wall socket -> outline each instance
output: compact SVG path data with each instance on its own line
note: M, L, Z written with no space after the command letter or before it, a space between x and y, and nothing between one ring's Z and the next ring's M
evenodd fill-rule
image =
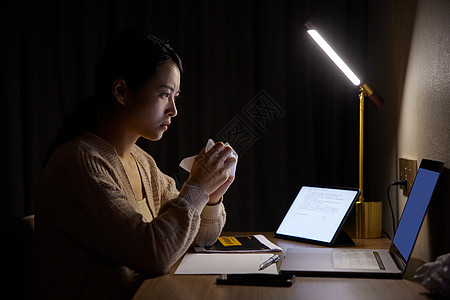
M417 160L411 160L403 158L399 158L399 180L407 180L407 184L406 189L404 186L400 186L401 189L403 189L403 193L405 196L409 196L417 171Z

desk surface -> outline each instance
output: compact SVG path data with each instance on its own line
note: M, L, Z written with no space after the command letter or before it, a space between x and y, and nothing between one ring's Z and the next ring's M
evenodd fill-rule
M406 279L382 279L350 278L304 277L297 276L294 285L290 287L270 287L215 285L216 275L173 275L178 266L179 262L172 267L168 274L148 279L143 282L133 299L212 299L216 300L247 299L363 299L367 300L374 299L428 299L429 292L420 284ZM261 233L285 250L291 247L317 246L275 238L274 233L268 232L226 232L222 235L237 236ZM390 242L386 237L379 239L355 239L355 248L389 248Z

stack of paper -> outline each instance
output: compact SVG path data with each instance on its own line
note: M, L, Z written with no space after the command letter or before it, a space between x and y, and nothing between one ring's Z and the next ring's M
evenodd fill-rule
M242 274L253 273L278 274L276 262L263 270L259 270L259 266L274 254L266 253L187 253L183 259L175 272L175 275L216 274Z
M253 235L249 236L223 237L219 238L217 242L213 245L208 247L194 247L196 252L217 253L245 252L273 252L282 251L282 248L269 241L265 236L261 235Z

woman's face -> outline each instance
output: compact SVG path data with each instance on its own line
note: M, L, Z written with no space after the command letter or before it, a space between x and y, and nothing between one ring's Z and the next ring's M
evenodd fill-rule
M130 130L149 140L156 141L160 139L171 123L171 119L177 115L177 111L175 101L180 92L180 72L177 66L172 62L166 62L159 67L158 71L154 77L143 84L138 90L129 92L132 99L128 112Z

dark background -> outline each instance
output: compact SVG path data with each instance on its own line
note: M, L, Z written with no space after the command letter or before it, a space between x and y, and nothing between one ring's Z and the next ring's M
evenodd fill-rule
M111 36L129 25L144 25L160 38L168 40L181 56L186 70L182 79L182 96L178 103L178 115L160 142L139 141L140 145L155 158L161 170L172 176L181 184L187 176L178 165L182 158L198 153L209 138L224 140L226 136L240 154L235 182L226 195L227 222L225 230L275 230L302 185L358 186L358 129L359 115L358 90L331 62L306 34L299 19L308 13L323 35L362 80L367 72L367 1L337 1L333 0L291 1L85 1L8 1L2 9L3 52L2 77L3 128L6 128L4 172L7 176L1 220L11 220L33 213L34 191L48 146L62 122L76 104L93 93L93 72L97 57ZM365 108L370 111L373 107L368 103Z

